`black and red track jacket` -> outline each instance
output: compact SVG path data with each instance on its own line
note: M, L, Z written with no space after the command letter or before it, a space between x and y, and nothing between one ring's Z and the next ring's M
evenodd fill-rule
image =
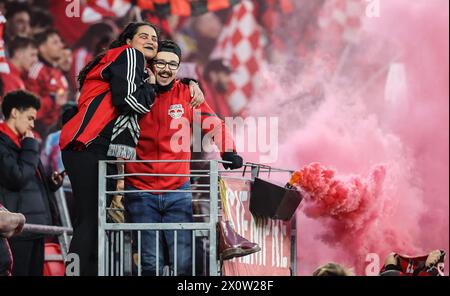
M441 250L440 258L438 259L437 263L427 268L425 264L429 254L415 257L396 254L395 255L397 259L397 265L390 264L383 266L380 272L380 275L387 271L392 271L390 270L398 271L399 276L444 276L444 263L446 254L444 250Z
M60 145L62 151L72 143L71 149L79 150L84 149L96 139L106 126L111 126L111 123L115 121L119 115L132 111L141 114L149 112L155 93L153 86L146 82L149 76L146 67L146 62L143 53L127 45L116 48L110 49L101 60L88 74L84 82L78 102L78 112L63 127L61 132Z
M215 143L221 153L228 151L236 151L232 135L224 123L205 102L195 109L190 107L191 98L188 86L177 79L168 91L158 93L151 111L140 118L139 123L141 131L136 153L137 160L191 160L190 144L193 125L197 124L201 126L201 131L208 135L213 137ZM126 184L141 190L169 190L176 189L188 181L189 177L171 176L135 176L126 178ZM126 163L125 169L127 174L138 173L167 174L190 174L190 162L166 162L140 163Z

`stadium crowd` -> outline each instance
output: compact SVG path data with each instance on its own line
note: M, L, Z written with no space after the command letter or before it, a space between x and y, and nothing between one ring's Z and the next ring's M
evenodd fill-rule
M198 81L208 104L221 117L236 115L235 108L226 98L231 69L224 59L209 59L227 16L227 11L209 12L192 18L178 19L175 25L148 10L137 12L131 9L119 15L104 15L97 21L82 24L80 19L63 17L66 1L37 0L19 1L0 0L0 51L4 52L0 57L0 103L2 107L0 118L0 151L13 151L15 160L0 158L0 275L42 275L44 260L44 243L55 241L55 237L28 234L22 231L25 222L48 225L61 225L53 192L63 184L64 172L59 145L60 132L64 113L76 104L79 95L78 74L92 58L103 52L129 21L145 20L155 24L162 30L161 39L174 39L183 50L183 65L178 74L183 77L192 77ZM390 255L381 271L382 275L421 274L436 275L438 271L435 266L446 255L441 251L434 251L417 262L418 268L408 273L402 262L408 262L395 254ZM18 190L14 186L27 187L27 194L37 194L34 203L7 203L6 196ZM351 271L338 265L331 263L317 269L313 275L352 275ZM21 124L32 125L33 133L23 133L22 138L15 135L14 128L20 132ZM76 216L69 193L68 201L72 218ZM27 118L21 118L23 111L31 110Z

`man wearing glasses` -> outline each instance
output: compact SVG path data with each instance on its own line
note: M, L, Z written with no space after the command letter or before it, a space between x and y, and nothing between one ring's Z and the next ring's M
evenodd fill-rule
M190 160L191 154L190 150L192 127L194 122L202 126L203 132L213 136L215 144L219 148L223 160L230 161L229 165L224 163L224 168L235 169L242 167L242 158L236 154L232 138L223 121L222 122L205 102L197 109L191 108L189 104L191 99L189 89L176 78L181 58L181 50L174 42L167 40L160 43L157 54L153 61L153 68L156 78L157 86L157 95L151 111L139 120L141 133L136 151L137 160ZM190 190L190 183L188 175L190 171L190 163L171 162L173 163L126 163L125 170L127 174L181 174L187 176L130 176L125 179L126 190L144 190L150 192L127 193L124 204L128 222L135 223L169 223L192 222L192 194L184 192L152 192L152 190ZM164 260L162 238L167 242L171 275L191 275L192 250L191 245L192 236L190 231L178 231L175 239L173 231L163 231L159 236L159 259L156 258L156 231L142 231L142 275L162 275ZM174 266L174 258L176 258L176 273ZM174 246L176 240L176 254Z

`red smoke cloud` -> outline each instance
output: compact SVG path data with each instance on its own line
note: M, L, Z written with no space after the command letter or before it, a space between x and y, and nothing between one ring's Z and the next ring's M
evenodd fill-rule
M317 60L303 60L303 71L294 71L294 64L278 65L263 73L265 85L271 85L271 91L264 89L250 107L251 115L280 116L280 146L279 159L273 166L323 173L319 179L322 185L316 188L309 183L311 190L321 190L320 198L304 203L297 216L298 252L298 272L307 276L319 265L333 261L355 268L358 274L364 274L367 253L378 254L381 266L385 256L392 251L408 255L416 255L440 248L449 251L449 102L448 12L449 2L445 0L381 1L380 18L365 18L359 42L352 46L336 79L331 79L334 73L327 73ZM322 90L321 95L306 91L315 82ZM339 190L331 195L323 194L332 188ZM446 275L449 267L447 256L446 263ZM331 167L337 174L323 167ZM310 165L317 162L324 166Z

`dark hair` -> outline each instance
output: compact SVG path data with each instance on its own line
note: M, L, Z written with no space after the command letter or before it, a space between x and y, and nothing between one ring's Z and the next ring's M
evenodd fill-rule
M24 3L10 2L8 3L6 3L6 11L5 18L8 20L18 13L25 12L31 15L31 13L30 9L28 5Z
M113 33L113 29L110 24L104 23L98 23L91 25L77 42L75 43L74 48L86 47L91 48L95 46L97 45L95 44L91 44L94 42L95 38L103 37L107 32L112 33Z
M29 24L33 27L38 27L36 26L42 27L49 28L53 26L54 22L52 15L47 11L40 8L36 8L32 10L31 17L31 24Z
M40 107L40 101L38 97L32 93L22 90L17 90L9 92L4 96L3 101L1 107L5 119L8 119L13 108L15 108L22 112L29 108L33 108L39 111Z
M203 74L204 79L208 82L210 82L210 79L209 74L212 72L220 72L231 73L231 69L230 68L225 62L223 59L214 59L209 61L205 67Z
M36 44L37 48L38 47L47 41L50 36L55 34L59 36L59 32L54 29L50 28L44 31L37 34L34 37Z
M146 22L132 22L127 25L121 33L117 39L110 44L109 49L120 47L127 44L127 39L132 39L138 30L142 26L148 26L152 27L155 31L159 40L160 33L159 29L154 25L150 23ZM106 51L93 58L80 72L78 76L79 88L81 90L85 79L90 71L96 66L105 55Z
M158 45L158 52L171 52L177 55L178 56L180 61L181 61L182 56L180 47L173 41L171 40L162 40L164 41L160 41Z
M31 46L31 47L36 48L36 45L33 39L24 37L18 37L20 36L16 37L15 37L10 44L9 49L9 53L12 58L19 49L25 49Z

